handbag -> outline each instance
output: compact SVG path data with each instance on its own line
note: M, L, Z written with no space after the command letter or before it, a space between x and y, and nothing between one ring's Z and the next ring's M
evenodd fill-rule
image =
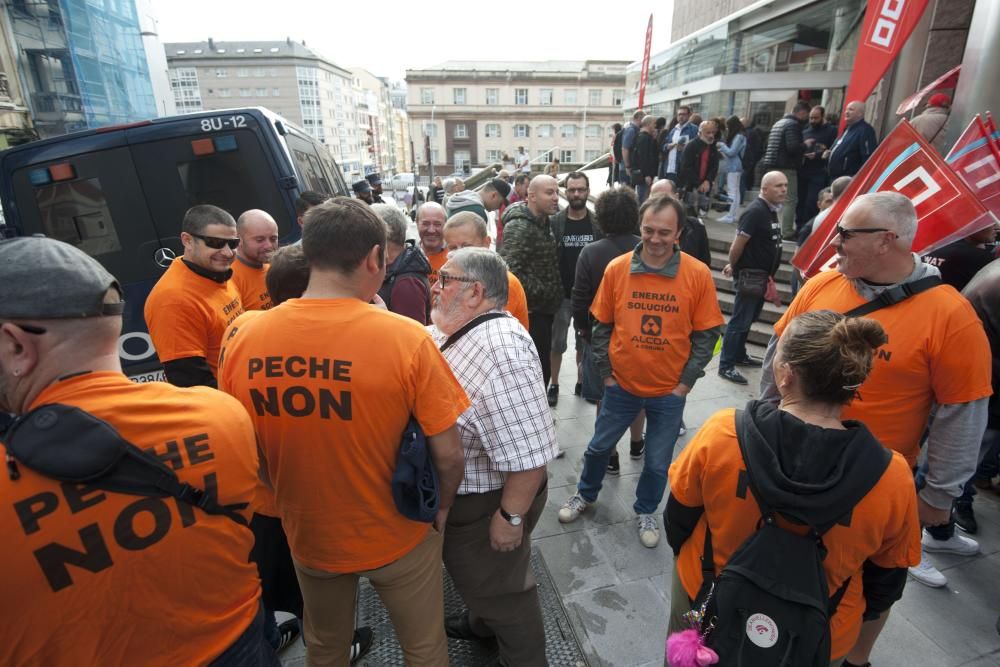
M756 298L761 298L765 296L770 275L769 271L758 269L741 269L737 273L734 279L734 285L737 293L742 296Z

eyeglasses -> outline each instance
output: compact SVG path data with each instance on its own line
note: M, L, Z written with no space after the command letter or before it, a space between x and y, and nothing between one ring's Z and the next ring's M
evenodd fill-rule
M581 188L567 188L566 191L568 194L583 193L587 192L589 189L589 187L585 187Z
M472 284L480 281L475 280L475 279L463 276L457 276L451 275L443 271L439 271L437 281L443 290L449 281L450 281Z
M224 238L207 236L191 233L190 235L203 241L205 245L212 249L218 250L228 245L231 250L236 250L240 244L240 238Z
M881 232L892 232L892 230L885 228L862 228L846 229L839 225L836 228L837 233L843 241L849 241L854 236L858 234L869 234Z

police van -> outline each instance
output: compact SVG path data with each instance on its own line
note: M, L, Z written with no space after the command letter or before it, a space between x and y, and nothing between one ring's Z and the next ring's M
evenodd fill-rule
M175 116L75 133L19 146L0 153L0 191L6 227L0 229L7 236L43 234L75 245L100 261L124 286L126 305L119 352L125 372L137 382L164 378L145 324L142 308L151 289L173 259L184 253L179 235L184 212L193 205L213 203L235 216L250 208L267 210L277 221L283 246L300 236L294 202L301 191L310 190L329 195L350 195L342 174L327 148L301 129L264 108L243 108Z

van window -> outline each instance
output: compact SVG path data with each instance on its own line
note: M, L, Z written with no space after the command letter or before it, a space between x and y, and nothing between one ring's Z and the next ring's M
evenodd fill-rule
M314 145L290 132L285 138L296 170L299 176L301 189L308 190L330 195L342 194L334 189L322 167Z
M45 235L76 246L93 257L121 251L121 244L99 178L90 178L64 183L57 183L37 188L35 194L42 230Z

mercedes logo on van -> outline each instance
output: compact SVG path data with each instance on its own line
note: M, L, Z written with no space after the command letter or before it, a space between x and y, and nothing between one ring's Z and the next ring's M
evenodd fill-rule
M162 247L157 249L154 255L154 260L157 265L163 268L168 268L171 263L176 257L175 253L171 249Z

